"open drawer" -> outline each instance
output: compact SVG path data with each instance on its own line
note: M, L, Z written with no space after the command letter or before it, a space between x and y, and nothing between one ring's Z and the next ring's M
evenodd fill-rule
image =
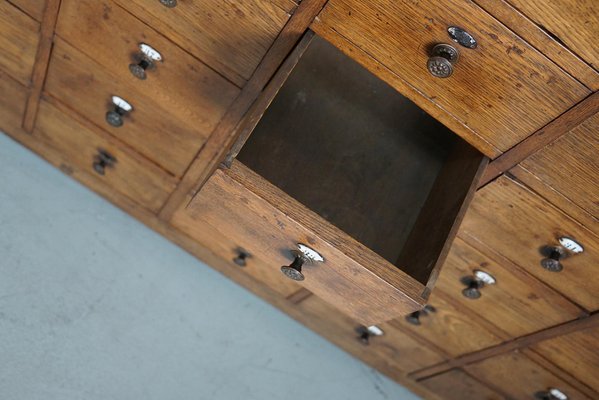
M205 221L272 266L272 272L297 280L312 292L366 325L385 321L421 308L425 303L486 160L482 155L409 101L324 40L316 38L312 42L229 168L218 170L186 207L175 215L172 222L177 226L180 213L193 214L192 218Z

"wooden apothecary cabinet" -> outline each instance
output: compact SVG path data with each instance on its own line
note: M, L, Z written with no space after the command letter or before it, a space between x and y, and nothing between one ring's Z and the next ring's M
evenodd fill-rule
M236 243L230 254L241 249L270 267L273 274L284 273L317 295L364 324L378 323L420 309L425 303L486 161L484 156L393 89L321 38L315 37L230 167L218 170L184 210L177 212L171 222L188 233L195 221L205 221Z

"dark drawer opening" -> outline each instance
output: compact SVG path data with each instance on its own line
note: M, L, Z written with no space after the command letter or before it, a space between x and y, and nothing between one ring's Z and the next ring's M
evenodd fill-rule
M237 156L238 160L314 212L424 284L428 282L483 157L480 153L391 87L323 39L315 37ZM418 251L408 250L407 247L417 247ZM438 203L444 197L445 206Z

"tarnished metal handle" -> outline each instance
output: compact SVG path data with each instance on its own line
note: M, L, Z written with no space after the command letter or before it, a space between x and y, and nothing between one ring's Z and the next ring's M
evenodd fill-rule
M93 164L92 164L94 171L100 175L105 175L106 168L113 168L117 161L115 157L105 150L101 149L98 149L98 153L94 158Z
M437 44L432 48L431 56L428 60L427 65L428 71L435 77L446 78L452 75L454 70L454 65L459 61L459 53L456 48L448 44Z
M177 6L177 0L159 0L162 5L169 8L173 8Z

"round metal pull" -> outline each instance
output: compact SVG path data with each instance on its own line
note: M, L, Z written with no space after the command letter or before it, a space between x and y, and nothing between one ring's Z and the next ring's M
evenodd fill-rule
M245 267L247 264L247 260L252 257L251 254L242 248L238 248L236 251L237 251L237 255L234 259L233 257L233 262L237 265L241 267Z
M115 157L105 150L101 149L98 149L98 153L94 158L93 164L92 164L94 171L100 175L105 175L106 168L113 168L117 161Z
M153 70L156 66L156 62L162 61L162 57L160 53L150 46L146 44L142 43L139 46L140 52L134 56L135 62L129 65L129 69L132 74L137 78L141 80L146 80L147 76L146 70Z
M565 251L560 247L553 246L555 247L549 247L544 251L547 253L547 257L541 260L541 266L545 269L552 272L559 272L563 270L563 266L560 260L565 256Z
M109 110L106 114L105 118L108 124L114 127L120 127L123 125L124 121L123 117L133 110L133 108L130 103L121 98L117 96L112 96L112 103L114 106L113 110Z
M461 282L468 287L462 290L462 294L466 297L473 300L477 299L481 297L481 289L486 285L492 285L496 284L496 279L490 274L484 271L480 270L474 270L472 276L467 276L462 278Z
M446 78L452 75L454 69L454 65L459 61L459 53L457 49L448 44L437 44L432 48L431 56L428 60L427 67L432 76L442 78Z
M169 8L173 8L177 6L177 0L159 0L162 5Z
M429 305L425 305L422 310L416 311L406 316L405 318L410 324L418 326L421 325L420 317L430 315L428 314L436 312L436 310L433 306Z
M544 391L542 391L536 392L534 395L535 399L540 400L568 400L569 398L565 393L558 389L554 388L550 388Z
M302 272L302 267L306 264L310 264L318 262L324 262L324 258L317 252L304 244L298 243L297 246L298 250L291 250L291 254L293 255L294 259L290 265L281 267L281 272L290 279L297 281L303 281L305 277Z
M377 326L373 325L368 327L362 326L356 328L356 333L358 334L357 338L359 342L366 346L370 344L371 338L375 337L384 336L384 331Z

